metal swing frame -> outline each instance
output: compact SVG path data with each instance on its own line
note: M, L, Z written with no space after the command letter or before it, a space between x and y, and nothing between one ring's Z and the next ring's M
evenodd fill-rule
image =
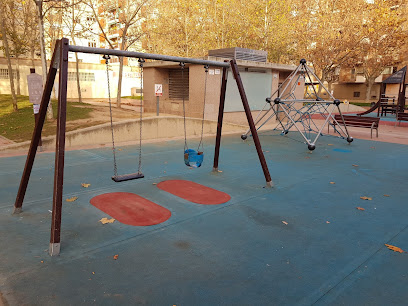
M267 98L264 106L255 119L256 131L260 129L268 122L275 117L283 135L287 135L291 128L295 128L302 137L307 145L309 150L314 150L316 142L322 134L322 132L326 125L331 125L340 138L346 139L349 144L354 140L349 133L346 125L338 122L333 115L336 108L343 120L343 115L340 109L340 100L334 98L321 81L315 74L306 64L306 60L302 59L298 67L291 73L271 96ZM295 91L302 78L310 83L314 96L309 94L302 99L296 98ZM311 77L317 80L318 84L322 87L323 91L328 94L328 99L320 98ZM324 119L324 123L319 127L313 119L313 115L319 115ZM249 128L245 133L240 136L244 141L250 132ZM284 118L280 118L280 114L283 114ZM295 107L302 103L301 107ZM282 119L286 119L286 123L284 123ZM265 110L269 104L269 109ZM312 137L312 132L316 135Z
M43 127L45 120L47 108L56 76L59 70L58 107L56 141L56 152L55 157L54 180L51 234L49 248L49 253L52 257L60 254L61 231L62 202L63 194L64 170L67 97L68 75L68 53L73 52L130 57L142 59L148 59L206 65L223 68L217 129L213 167L213 171L218 171L218 167L224 109L225 101L228 69L231 68L236 82L251 131L256 149L265 178L267 186L273 186L269 171L251 113L242 81L239 73L237 64L235 60L222 62L161 55L127 51L86 47L69 45L69 41L66 37L59 40L57 40L51 61L49 70L41 101L38 121L34 129L30 146L15 202L14 207L14 214L18 214L22 212L22 207Z

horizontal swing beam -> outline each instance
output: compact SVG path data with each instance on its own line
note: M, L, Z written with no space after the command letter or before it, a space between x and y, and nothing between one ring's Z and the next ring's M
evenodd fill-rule
M134 58L140 58L156 60L176 62L180 62L194 64L206 65L220 67L230 67L230 64L225 62L214 61L198 59L181 57L161 55L130 51L110 49L95 48L80 46L69 45L69 51L74 52L81 53L85 53L105 55L110 55L127 57Z

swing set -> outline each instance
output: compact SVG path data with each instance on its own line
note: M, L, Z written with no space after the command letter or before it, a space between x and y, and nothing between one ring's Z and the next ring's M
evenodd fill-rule
M231 68L239 92L261 166L263 171L267 186L273 186L270 174L251 113L247 98L236 61L234 60L222 62L137 52L118 50L86 47L70 45L67 37L60 40L57 39L41 101L38 120L33 133L32 138L14 207L14 214L22 213L22 207L32 169L46 116L46 112L57 72L59 71L58 104L54 177L53 205L52 212L51 234L49 251L50 255L58 255L60 251L60 241L64 172L66 118L68 75L68 52L87 53L103 55L106 63L108 88L110 88L109 71L109 60L111 56L138 58L143 81L143 64L145 59L178 62L181 68L183 79L185 63L203 65L206 73L205 82L205 90L207 85L208 67L219 67L223 69L222 76L217 128L213 166L213 171L218 172L218 167L224 109L226 93L228 69ZM108 89L111 124L114 161L114 175L112 179L116 182L137 179L144 177L141 171L142 156L142 107L140 111L139 165L137 173L118 175L116 160L116 152L113 129L112 110L110 89ZM199 168L203 161L203 142L204 108L203 112L201 138L197 150L189 148L187 144L186 129L185 100L183 95L183 108L185 141L184 150L184 159L186 166Z

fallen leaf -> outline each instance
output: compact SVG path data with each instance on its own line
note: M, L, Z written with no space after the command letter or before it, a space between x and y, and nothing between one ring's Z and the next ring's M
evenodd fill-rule
M361 207L357 207L355 208L361 211L364 211L365 209Z
M328 224L330 224L330 222L328 221L325 222Z
M224 172L222 170L218 170L219 174L220 173Z
M309 159L310 159L310 156L307 156L304 158Z
M360 167L358 165L354 164L351 166L356 167Z
M282 221L283 224L287 225L289 224L285 221Z
M328 144L328 146L333 146L335 144Z
M113 258L115 260L117 260L119 255L114 255Z
M387 248L395 252L404 253L405 251L398 247L392 245L386 244L384 245L388 247Z
M386 194L384 194L384 197L390 197L390 195Z
M157 183L152 183L153 185L157 185Z
M81 186L85 188L88 188L91 184L86 183L82 183Z
M41 263L44 263L44 261L41 261Z
M371 197L363 196L361 197L360 198L360 199L365 200L372 200L372 198Z
M124 149L120 149L119 147L118 151L122 151Z
M101 222L103 224L104 224L112 223L116 220L112 218L110 219L106 218L102 218L102 219L98 221Z
M335 182L330 182L330 184L335 184Z
M79 198L75 196L67 199L65 200L68 202L73 202L77 200Z
M92 272L93 276L95 273L96 272Z

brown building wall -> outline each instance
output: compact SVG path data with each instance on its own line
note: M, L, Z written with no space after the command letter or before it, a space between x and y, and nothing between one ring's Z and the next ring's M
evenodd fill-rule
M336 98L341 100L356 101L364 101L366 97L366 88L365 84L356 84L348 83L346 84L333 84L333 90L334 90L333 94ZM371 93L369 100L371 102L377 102L379 98L380 92L380 84L374 84L372 88ZM354 97L354 92L360 92L360 97Z

